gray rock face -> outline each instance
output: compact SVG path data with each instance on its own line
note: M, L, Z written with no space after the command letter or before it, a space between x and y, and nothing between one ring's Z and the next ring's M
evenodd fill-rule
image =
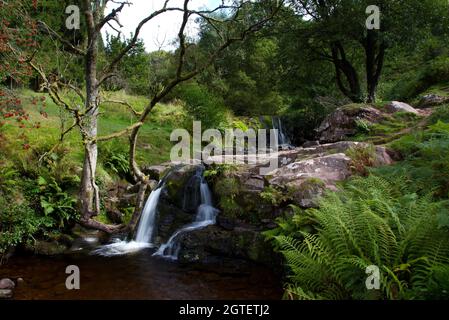
M353 104L341 107L336 110L327 117L316 130L318 140L322 143L330 143L340 141L357 133L357 123L362 120L367 122L374 123L380 121L383 117L382 113L378 110L371 106L362 104Z
M352 175L351 166L352 159L348 156L350 150L355 150L358 148L372 148L374 158L374 166L391 165L393 161L385 147L376 146L372 146L366 143L347 141L342 141L337 143L325 144L310 148L298 148L296 161L273 171L266 177L268 184L280 188L286 188L291 191L295 203L304 208L316 207L318 198L323 195L326 189L334 190L336 182L345 180Z
M449 102L449 97L445 97L435 94L429 94L422 97L419 103L419 107L421 108L425 108L429 107L436 106Z
M388 112L394 113L395 112L407 112L412 113L418 115L419 113L416 109L409 105L405 103L396 101L392 101L392 102L388 104L385 106Z
M306 179L314 178L322 180L328 185L333 185L335 181L340 181L350 177L349 165L352 160L343 153L334 154L301 161L293 163L275 170L269 174L268 182L272 185L282 186L288 183L295 183L299 185Z
M5 278L0 280L0 289L13 289L15 288L15 284L11 279Z

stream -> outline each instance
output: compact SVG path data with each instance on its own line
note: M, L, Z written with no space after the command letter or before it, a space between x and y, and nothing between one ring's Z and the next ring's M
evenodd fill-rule
M152 249L145 249L133 254L109 257L83 254L74 254L52 257L30 256L14 256L6 264L0 267L0 278L9 277L14 279L23 278L15 290L14 299L42 299L46 300L85 299L131 299L135 300L152 299L180 299L255 300L259 299L266 300L280 299L282 295L281 280L270 270L264 267L241 261L222 261L216 264L185 265L152 256ZM70 276L64 272L68 265L77 265L80 270L80 290L67 290L65 286L66 277Z

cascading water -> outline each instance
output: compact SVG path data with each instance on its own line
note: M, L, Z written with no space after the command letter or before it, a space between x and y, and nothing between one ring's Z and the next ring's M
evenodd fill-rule
M138 227L135 239L136 242L141 243L151 243L152 238L154 229L156 215L157 213L157 207L159 200L160 195L163 188L163 185L152 192L149 197L147 201L143 210L142 215Z
M163 244L159 247L158 251L153 254L156 256L160 256L174 260L177 260L180 249L180 245L178 239L180 235L200 229L210 225L215 224L218 212L219 211L212 206L212 196L209 187L202 174L202 171L199 172L201 178L200 189L201 203L197 210L195 221L183 227L175 232L169 239L167 243ZM198 171L196 175L198 178Z
M157 207L162 190L164 186L163 182L161 181L156 189L152 191L143 209L134 241L125 241L117 240L116 242L103 246L93 251L92 254L107 256L121 255L138 251L142 249L154 247L151 241L152 240L155 223L157 212Z
M277 129L278 130L278 134L279 146L283 148L292 146L291 145L291 141L288 136L284 130L281 119L280 117L272 117L272 125L273 129Z
M161 245L154 255L160 256L176 260L180 249L178 240L180 235L203 228L216 222L216 217L219 211L212 206L212 196L208 185L203 176L204 168L201 166L187 183L184 192L184 198L183 209L193 211L192 208L196 208L196 216L194 221L178 230L170 237L167 243ZM118 240L116 242L102 246L93 251L92 254L108 256L122 255L139 251L145 248L151 248L155 246L152 242L156 225L157 209L161 193L164 188L165 177L159 184L157 188L152 191L143 209L134 240L130 241Z

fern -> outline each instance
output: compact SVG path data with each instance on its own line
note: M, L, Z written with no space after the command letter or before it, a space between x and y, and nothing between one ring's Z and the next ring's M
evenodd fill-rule
M394 299L440 297L449 291L436 280L449 275L449 231L438 227L438 213L441 209L442 202L434 202L431 194L420 196L404 187L404 180L390 181L372 175L366 178L358 178L349 183L344 191L337 193L330 193L321 201L320 208L307 211L317 222L316 233L302 232L303 241L287 236L277 236L275 239L281 250L291 271L290 282L286 288L286 297L294 299L367 299L377 298L386 299ZM365 283L366 278L365 269L371 265L379 266L381 289L376 292L367 290Z

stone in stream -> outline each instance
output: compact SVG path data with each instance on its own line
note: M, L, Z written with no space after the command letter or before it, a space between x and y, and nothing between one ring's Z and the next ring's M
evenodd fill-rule
M9 289L0 289L0 299L9 299L13 297L13 290Z
M13 289L15 288L15 284L11 279L5 278L0 280L0 299L9 299L13 297Z
M11 279L5 278L0 280L0 289L13 289L15 288L15 284Z

